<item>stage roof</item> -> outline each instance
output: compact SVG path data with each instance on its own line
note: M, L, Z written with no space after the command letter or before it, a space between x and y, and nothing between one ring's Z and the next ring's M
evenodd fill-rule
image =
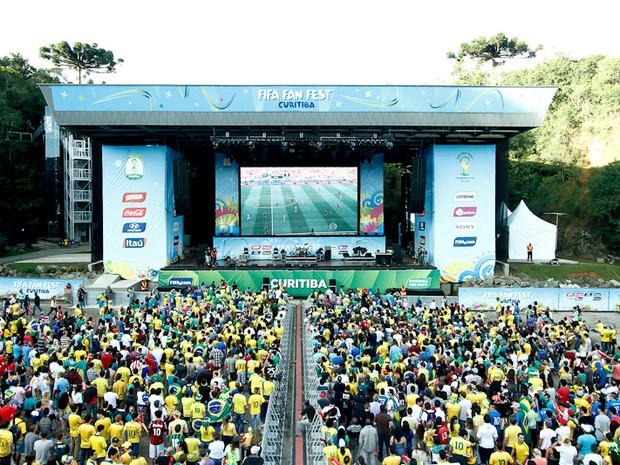
M40 86L55 119L60 126L107 144L165 144L181 148L201 147L216 140L237 139L280 141L285 140L326 141L350 138L365 140L392 141L395 149L409 153L431 143L451 144L483 144L496 143L541 125L556 90L554 87L477 87L443 86L295 86L127 85L81 85L45 84Z

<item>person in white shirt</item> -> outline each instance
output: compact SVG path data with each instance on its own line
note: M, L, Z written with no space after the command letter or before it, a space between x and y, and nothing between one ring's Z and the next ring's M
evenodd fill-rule
M541 431L539 436L539 440L538 447L543 453L552 446L554 440L557 436L557 432L552 429L553 423L549 420L545 422L544 427ZM570 434L570 430L567 426L567 428Z
M553 447L560 455L559 461L559 465L574 465L575 459L578 454L576 447L572 445L568 436L563 436L561 441L554 443Z
M476 435L479 447L478 449L480 457L480 463L484 465L488 464L491 455L495 449L495 444L498 437L497 429L489 423L491 420L489 414L484 414L484 422L478 429Z

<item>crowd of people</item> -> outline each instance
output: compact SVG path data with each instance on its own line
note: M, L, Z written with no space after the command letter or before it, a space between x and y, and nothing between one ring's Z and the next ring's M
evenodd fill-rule
M425 463L471 465L619 465L618 445L620 434L620 354L616 350L616 329L601 323L589 329L577 307L572 314L555 321L549 311L535 303L523 307L499 305L490 315L435 301L423 305L420 300L410 306L399 290L384 294L370 289L348 290L313 292L306 302L306 317L313 339L313 355L319 380L319 399L316 404L306 401L297 425L297 434L304 434L312 422L320 421L325 458L328 465L375 464ZM592 341L593 331L600 333L601 345Z
M0 316L0 465L94 465L98 463L133 465L182 465L261 464L262 428L281 356L279 349L284 329L281 321L288 307L288 297L282 290L254 292L223 282L163 293L155 291L142 300L132 299L129 305L114 308L106 299L92 315L80 305L63 309L61 302L54 299L54 311L34 313L20 294L6 297Z

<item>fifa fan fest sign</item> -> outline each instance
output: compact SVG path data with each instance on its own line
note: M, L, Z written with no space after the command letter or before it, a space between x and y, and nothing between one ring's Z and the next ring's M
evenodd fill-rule
M572 310L576 306L585 311L615 311L620 303L620 289L598 288L474 288L460 287L458 303L468 308L478 310L495 310L498 303L503 307L507 307L524 309L536 303L541 309L559 310L563 311Z
M73 300L75 301L77 297L77 290L83 284L83 280L62 280L38 278L0 278L0 296L5 297L14 294L18 294L20 290L29 295L32 300L37 292L42 300L50 300L53 296L61 298L65 295L65 291L67 284L71 285Z

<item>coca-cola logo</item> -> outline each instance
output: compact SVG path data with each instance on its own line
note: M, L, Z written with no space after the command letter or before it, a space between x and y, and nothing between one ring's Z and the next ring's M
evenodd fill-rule
M127 192L123 194L123 198L122 203L133 202L137 203L144 202L146 199L147 193L145 192Z
M146 208L126 208L123 210L122 217L125 218L141 218L145 217L146 213Z

